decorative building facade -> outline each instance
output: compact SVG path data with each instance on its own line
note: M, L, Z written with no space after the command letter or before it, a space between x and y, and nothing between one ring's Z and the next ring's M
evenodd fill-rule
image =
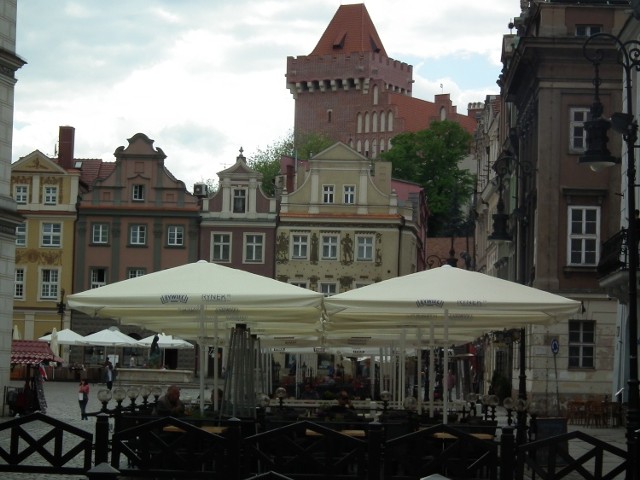
M305 162L298 162L291 168L284 161L279 221L276 232L275 257L276 279L331 295L390 278L415 272L423 265L424 241L423 237L426 206L421 186L399 182L396 189L391 178L391 164L380 161L373 162L341 142L337 143Z
M16 256L13 324L29 339L36 339L51 332L54 327L58 330L70 327L67 312L58 312L58 303L63 300L65 292L71 293L72 289L75 242L76 205L79 194L80 171L76 169L67 170L57 161L36 150L11 165L11 188L20 213L26 220L16 228Z

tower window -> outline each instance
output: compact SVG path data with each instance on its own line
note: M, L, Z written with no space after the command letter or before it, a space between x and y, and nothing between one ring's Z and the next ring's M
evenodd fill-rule
M327 121L328 123L332 123L332 110L327 110Z

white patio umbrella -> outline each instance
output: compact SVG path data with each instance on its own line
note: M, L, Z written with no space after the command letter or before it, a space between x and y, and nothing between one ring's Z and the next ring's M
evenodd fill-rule
M54 354L54 355L58 355L59 353L59 346L57 329L54 327L51 334L50 344L50 348Z
M59 345L66 345L79 346L86 345L86 343L83 336L69 329L64 329L57 332L57 340ZM53 333L38 338L42 341L51 342Z
M468 335L470 341L477 336L478 331L520 327L530 324L549 324L568 318L579 311L581 303L558 295L494 277L445 265L441 267L387 280L326 298L324 303L328 319L325 329L328 337L340 331L382 332L400 329L415 329L419 334L437 330L443 334L446 343L449 339L449 334L460 336ZM448 360L448 349L445 349L445 366ZM445 410L447 399L444 395Z
M200 345L200 366L205 365L207 339L213 337L216 349L221 335L220 329L241 323L252 329L256 327L278 334L296 331L313 332L319 327L322 310L322 294L266 277L204 261L198 261L67 296L69 307L94 316L118 318L124 324L134 324L156 331L161 331L187 338L198 338ZM200 368L200 392L201 408L204 408L204 368ZM217 364L214 364L214 376L217 376Z
M83 337L83 338L87 345L110 347L112 347L115 354L116 347L132 347L137 346L137 340L121 332L116 327L110 327L112 328L105 329Z
M12 330L12 339L15 340L19 340L21 339L20 332L18 326L14 324L14 326Z

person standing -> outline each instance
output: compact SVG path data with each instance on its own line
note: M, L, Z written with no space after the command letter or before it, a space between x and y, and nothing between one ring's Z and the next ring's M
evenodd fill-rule
M88 420L88 417L86 413L86 408L88 401L90 388L88 383L86 379L81 379L79 386L78 395L78 399L81 412L81 420Z
M105 363L104 370L104 380L106 384L108 390L111 390L113 386L114 375L113 372L113 366L109 360L108 359Z

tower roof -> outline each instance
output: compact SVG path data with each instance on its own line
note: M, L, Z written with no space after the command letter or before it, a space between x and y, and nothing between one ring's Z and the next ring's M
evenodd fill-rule
M386 52L373 23L364 4L350 4L340 6L336 13L311 54L320 56L331 55L335 53L374 52L387 56Z

